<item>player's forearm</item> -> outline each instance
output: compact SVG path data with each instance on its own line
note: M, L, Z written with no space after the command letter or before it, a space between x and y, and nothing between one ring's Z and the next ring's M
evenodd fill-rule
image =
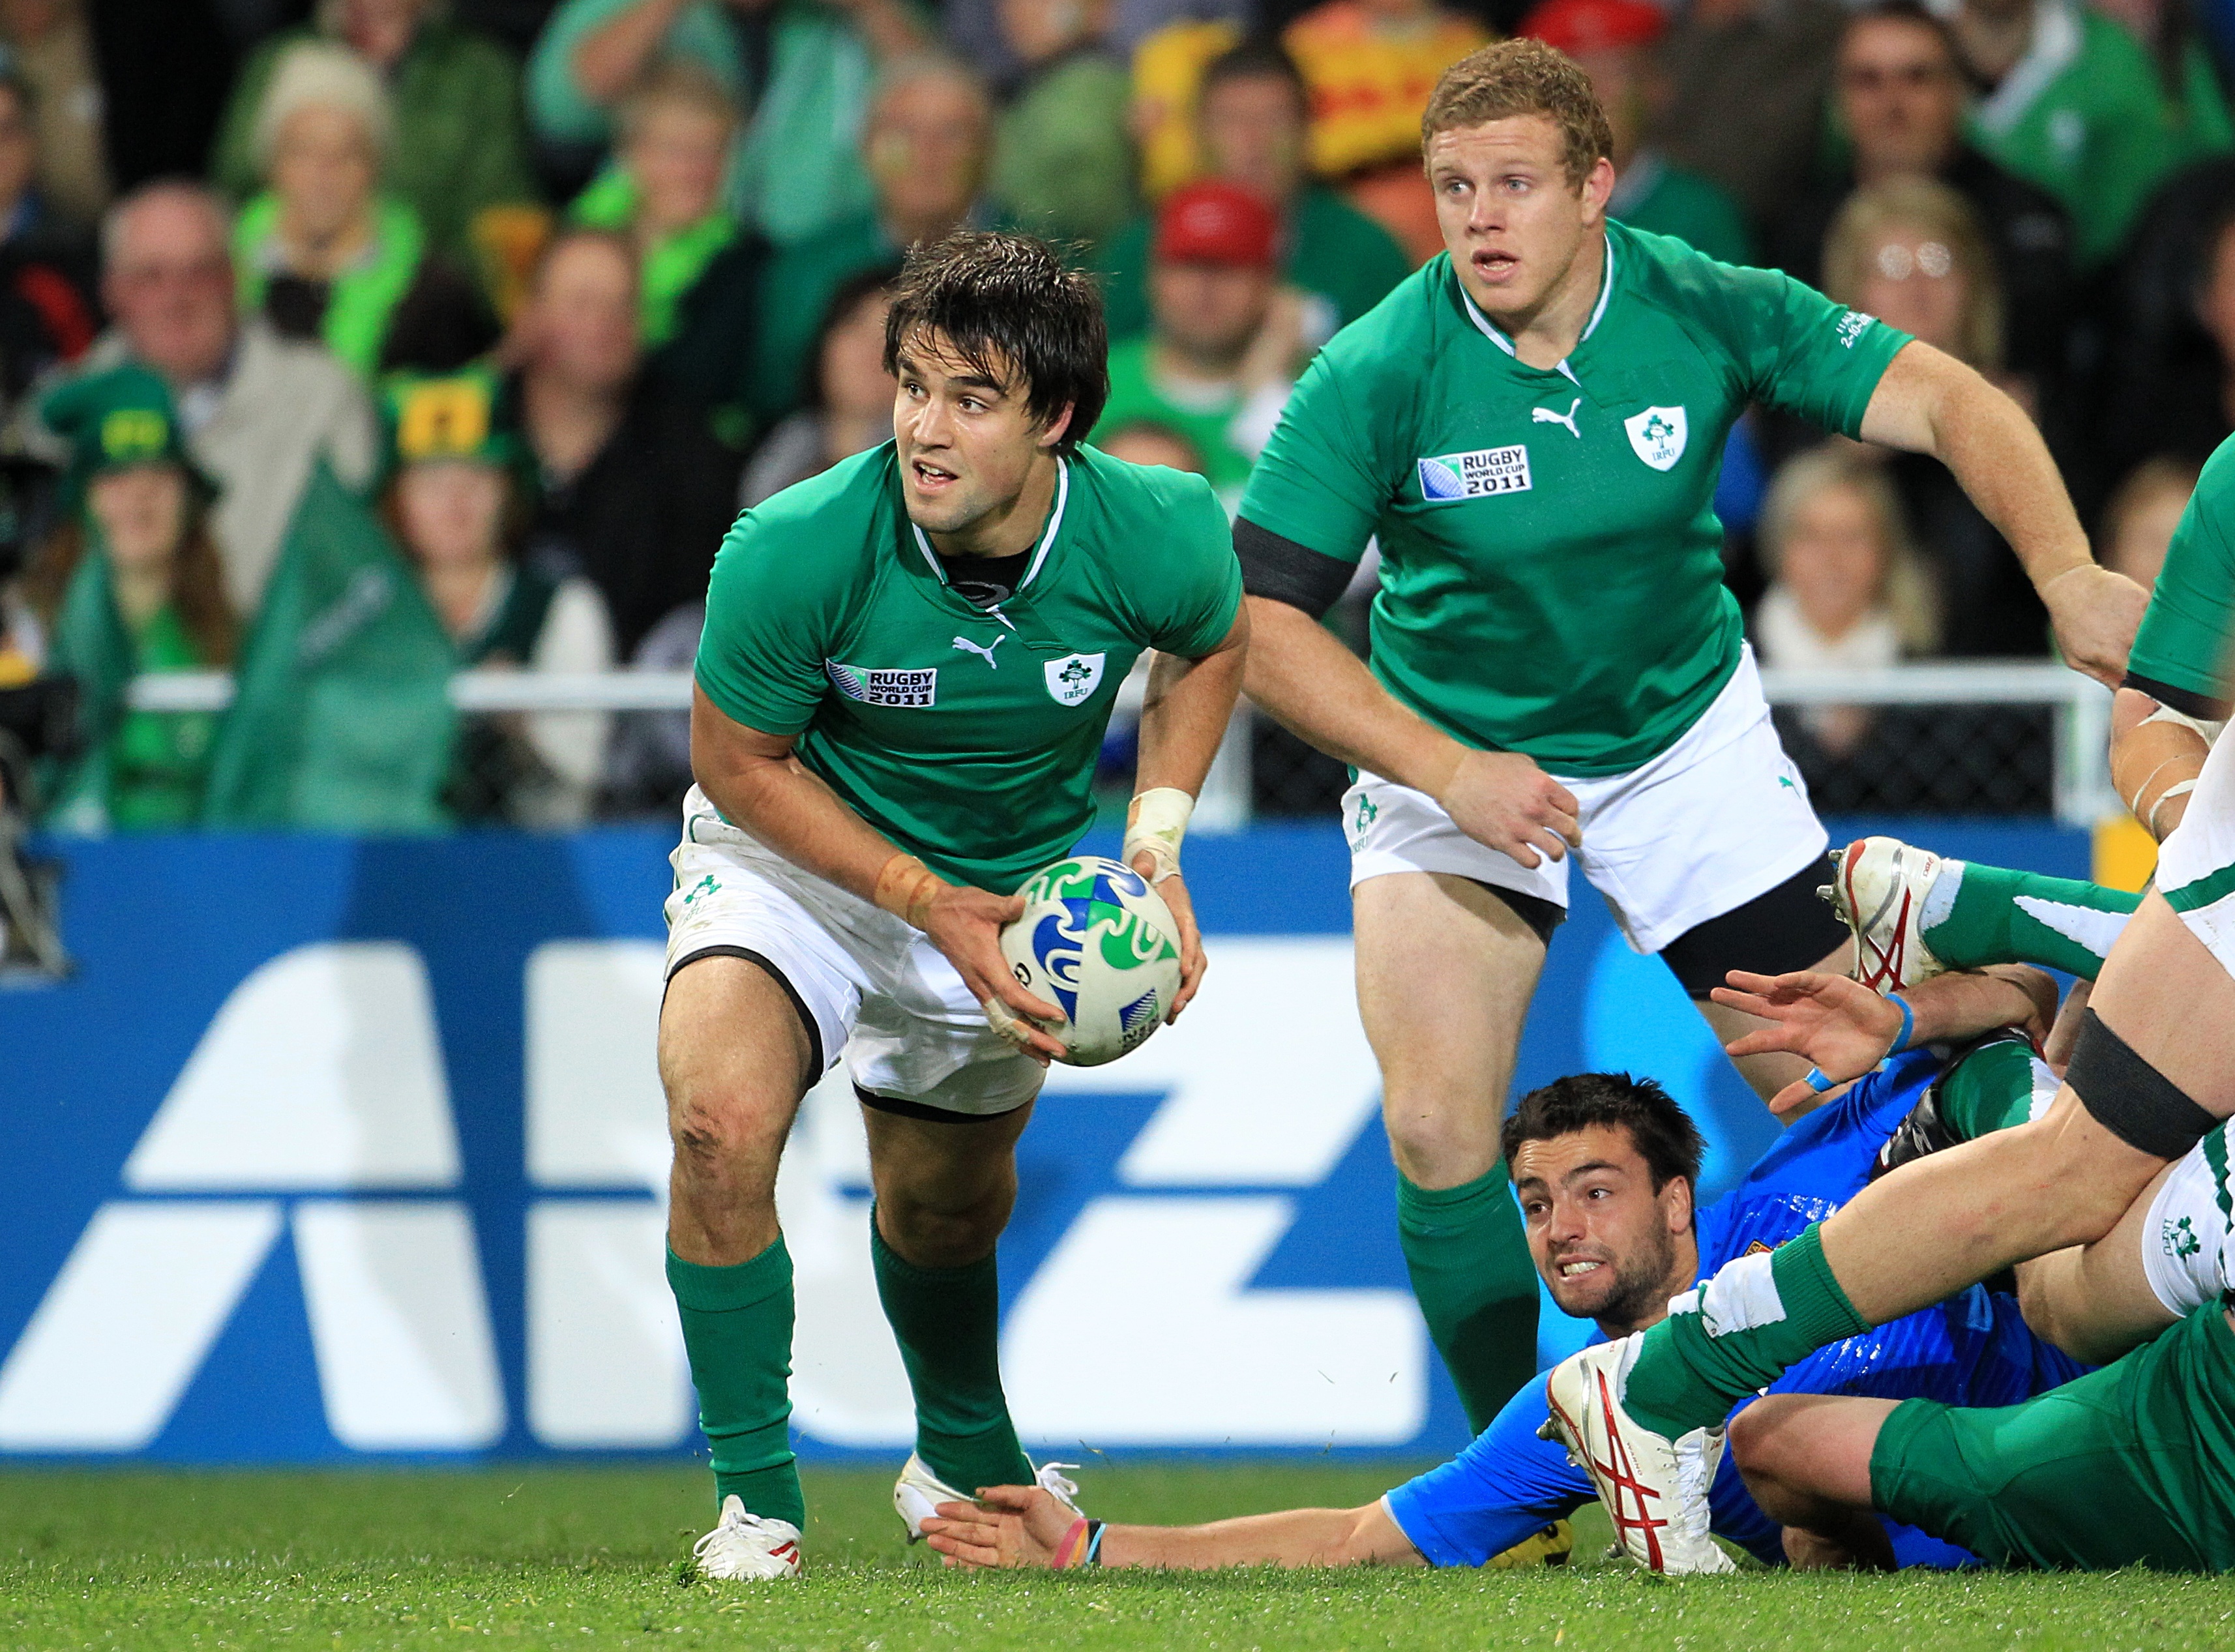
M1221 647L1199 660L1160 653L1154 654L1140 719L1137 791L1170 787L1198 796L1231 718L1245 672L1249 632L1246 605Z
M2093 564L2092 553L2054 461L2033 422L2013 399L1970 367L1924 344L1912 342L1894 357L1866 410L1861 434L1871 442L1933 455L1949 468L1978 510L2009 543L2038 591L2065 573Z
M2114 698L2109 768L2114 786L2133 815L2160 842L2179 825L2210 749L2206 738L2190 720L2166 712L2153 698L2133 688L2120 687Z
M1244 686L1253 702L1314 747L1364 770L1436 796L1465 757L1466 748L1397 702L1346 646L1301 609L1276 600L1252 597L1249 601L1254 633Z
M1375 1504L1367 1510L1308 1509L1246 1517L1193 1527L1109 1526L1104 1533L1099 1557L1103 1566L1199 1570L1248 1565L1340 1566L1366 1564L1424 1564L1417 1550L1398 1533L1393 1544L1376 1528L1397 1529Z
M1960 1041L2009 1026L2029 1031L2041 1017L2041 1004L2021 976L1992 967L1983 972L1950 972L1904 989L1898 995L1911 1006L1914 1022L1909 1042L1913 1048L1928 1043Z

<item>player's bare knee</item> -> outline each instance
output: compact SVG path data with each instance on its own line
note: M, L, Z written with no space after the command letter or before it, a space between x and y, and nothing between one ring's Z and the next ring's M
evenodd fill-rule
M1401 1172L1417 1185L1431 1188L1455 1187L1479 1177L1494 1164L1498 1156L1493 1113L1485 1116L1479 1107L1434 1092L1391 1092L1384 1097L1384 1123L1394 1160Z
M982 1197L966 1204L880 1194L877 1219L886 1242L905 1262L927 1268L961 1268L980 1261L993 1252L1013 1203L1013 1196Z

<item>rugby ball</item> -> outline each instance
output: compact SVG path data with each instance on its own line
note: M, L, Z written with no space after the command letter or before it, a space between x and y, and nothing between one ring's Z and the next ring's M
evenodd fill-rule
M1061 861L1038 872L1017 891L1026 902L1024 912L1002 929L1000 946L1014 977L1030 993L1061 1006L1065 1020L1042 1025L1065 1047L1066 1064L1087 1067L1110 1062L1136 1048L1162 1024L1181 986L1179 928L1164 901L1144 878L1115 860L1083 855Z

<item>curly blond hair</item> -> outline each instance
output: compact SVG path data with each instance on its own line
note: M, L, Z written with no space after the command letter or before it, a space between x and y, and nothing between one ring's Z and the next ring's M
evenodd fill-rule
M1421 124L1423 151L1438 133L1519 115L1537 115L1550 120L1562 134L1564 170L1579 187L1600 158L1611 158L1613 138L1609 121L1582 69L1564 54L1535 38L1520 37L1499 42L1476 50L1445 70L1432 93Z

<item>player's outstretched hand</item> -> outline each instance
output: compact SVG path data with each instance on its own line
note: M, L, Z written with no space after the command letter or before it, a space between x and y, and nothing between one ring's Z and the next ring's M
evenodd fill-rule
M2048 581L2039 593L2049 612L2056 640L2068 665L2114 689L2124 677L2128 652L2150 598L2147 592L2131 579L2091 562L2068 569Z
M1077 1517L1042 1486L1009 1485L981 1489L977 1503L956 1502L939 1504L935 1517L922 1523L926 1538L948 1566L971 1570L993 1568L1052 1568L1059 1547Z
M967 886L947 885L940 889L926 908L921 926L927 936L950 961L986 1011L994 1030L1044 1065L1065 1052L1062 1046L1032 1022L1062 1020L1061 1009L1026 992L1011 974L999 947L1000 928L1021 914L1025 905L1020 896L1004 896Z
M1529 757L1519 753L1468 751L1435 799L1459 828L1476 840L1513 858L1524 868L1536 868L1544 855L1559 861L1570 848L1580 847L1579 803L1575 796Z
M1164 900L1180 929L1179 944L1182 968L1182 984L1166 1019L1167 1026L1175 1020L1197 992L1207 965L1191 900L1182 876L1176 872L1152 886ZM1151 881L1156 869L1153 857L1144 851L1135 857L1131 869Z
M1805 1058L1836 1084L1860 1078L1884 1059L1903 1027L1900 1010L1880 995L1848 977L1804 970L1772 978L1733 969L1726 977L1730 985L1712 989L1711 997L1719 1005L1768 1020L1773 1025L1743 1035L1724 1046L1732 1058L1786 1052ZM1798 1080L1778 1092L1768 1103L1773 1113L1780 1117L1816 1099L1818 1092Z

